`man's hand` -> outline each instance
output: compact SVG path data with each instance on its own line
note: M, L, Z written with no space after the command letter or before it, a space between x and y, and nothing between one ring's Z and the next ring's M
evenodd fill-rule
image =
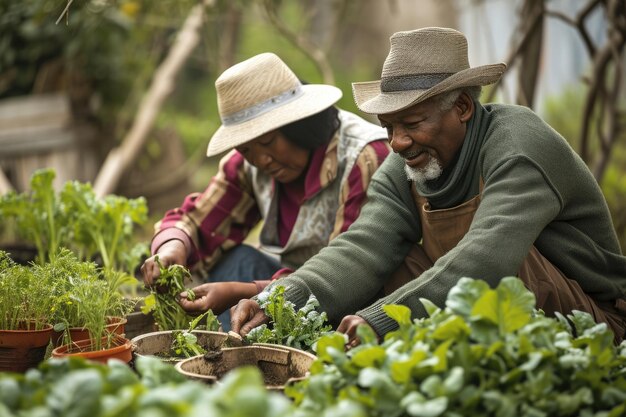
M257 302L253 300L248 299L244 300L240 300L238 304L231 309L231 330L245 337L252 329L262 324L269 322L269 317L267 317Z
M203 313L210 309L216 314L220 314L236 304L240 300L249 298L257 294L257 287L255 283L251 282L213 282L203 284L193 288L196 297L193 301L188 300L186 292L181 293L179 303L184 310L191 313Z
M338 325L337 331L346 334L348 337L348 341L345 348L350 349L360 344L356 331L358 326L364 325L372 328L367 321L361 317L356 315L348 315L343 318L339 326Z
M186 265L187 253L185 246L182 241L176 239L165 242L159 249L157 253L145 261L141 268L144 284L151 287L160 275L160 270L156 260L157 255L161 264L161 265L166 268L172 265Z

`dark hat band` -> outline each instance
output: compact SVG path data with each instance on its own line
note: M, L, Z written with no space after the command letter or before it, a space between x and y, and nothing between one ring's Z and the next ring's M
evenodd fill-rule
M391 92L415 90L428 90L455 73L431 73L429 74L413 74L398 76L393 76L381 78L381 82L380 87L382 92Z

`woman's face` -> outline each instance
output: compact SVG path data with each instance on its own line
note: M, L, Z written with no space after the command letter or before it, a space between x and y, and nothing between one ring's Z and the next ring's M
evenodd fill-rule
M263 172L271 176L277 181L283 183L289 183L299 178L304 174L309 162L310 151L296 145L291 142L278 130L274 130L235 148L241 153L248 162Z

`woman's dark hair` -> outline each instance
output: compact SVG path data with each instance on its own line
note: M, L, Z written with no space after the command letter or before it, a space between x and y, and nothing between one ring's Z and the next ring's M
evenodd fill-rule
M292 143L302 148L309 150L313 150L330 141L340 125L338 114L338 109L334 106L332 106L313 115L281 127L278 130Z

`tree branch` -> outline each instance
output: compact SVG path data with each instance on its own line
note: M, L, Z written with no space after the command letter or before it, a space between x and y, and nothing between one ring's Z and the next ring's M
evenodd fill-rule
M334 84L334 76L333 71L328 61L324 51L304 36L299 35L290 30L280 18L272 0L264 0L263 4L270 23L291 43L312 60L322 76L324 83L330 84Z

